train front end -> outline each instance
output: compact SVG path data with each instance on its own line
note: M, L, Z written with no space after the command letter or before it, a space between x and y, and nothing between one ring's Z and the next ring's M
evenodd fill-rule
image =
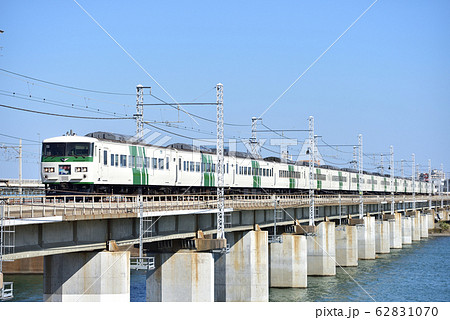
M95 180L97 175L95 163L96 149L95 143L97 139L88 137L74 136L62 136L44 140L42 145L41 174L42 183L46 185L47 194L55 194L64 195L93 192Z

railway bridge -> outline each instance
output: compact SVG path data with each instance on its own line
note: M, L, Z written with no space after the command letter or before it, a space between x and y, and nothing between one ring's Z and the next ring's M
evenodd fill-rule
M416 196L408 195L394 196L364 196L364 217L360 215L360 195L315 195L314 223L309 215L310 201L309 195L225 195L226 239L216 239L217 227L217 195L110 196L100 195L78 196L6 196L1 199L2 218L1 223L2 261L44 256L44 301L130 301L130 268L144 269L147 275L147 301L268 301L268 287L307 287L307 275L331 276L336 273L336 266L357 266L359 259L375 259L377 254L383 254L427 237L436 220L449 220L449 196ZM0 287L5 298L12 292L0 273ZM139 248L139 257L130 256L133 248Z

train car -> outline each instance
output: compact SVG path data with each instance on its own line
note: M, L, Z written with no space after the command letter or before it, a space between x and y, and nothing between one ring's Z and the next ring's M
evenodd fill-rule
M144 144L134 141L132 137L103 132L95 132L85 136L67 135L43 140L41 169L42 183L46 185L47 193L51 194L78 193L127 194L141 193L148 194L174 194L184 192L214 192L217 185L217 162L214 150L204 149L185 144L178 143L165 147ZM309 188L309 168L306 162L298 163L273 157L262 159L251 158L248 153L234 152L226 152L224 159L224 185L227 193L240 192L307 192ZM359 191L359 173L353 169L344 169L321 165L316 165L314 169L314 188L319 193L324 192L355 193ZM391 193L390 177L373 173L363 172L361 190L365 193ZM411 180L396 178L395 193L412 193L412 185ZM416 193L427 193L427 183L416 181Z

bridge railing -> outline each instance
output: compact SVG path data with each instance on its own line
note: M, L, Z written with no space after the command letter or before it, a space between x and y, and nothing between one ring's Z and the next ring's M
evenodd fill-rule
M110 217L136 217L139 213L138 197L133 195L92 195L88 196L74 195L70 196L18 196L3 198L5 204L5 218L27 218L61 216L65 219L100 219ZM144 195L142 197L144 212L169 212L189 210L209 210L217 208L217 195ZM225 207L235 210L269 209L274 207L274 196L269 194L256 194L238 195L225 195ZM359 195L315 195L315 202L316 206L331 205L355 205L359 203ZM303 194L287 195L277 195L278 206L284 208L309 206L309 196ZM390 195L380 196L366 195L363 202L367 204L390 203L391 199ZM412 196L395 196L395 202L412 202ZM429 196L416 196L416 201L429 201ZM432 201L441 201L441 196L432 196ZM450 200L449 196L444 196L444 200Z

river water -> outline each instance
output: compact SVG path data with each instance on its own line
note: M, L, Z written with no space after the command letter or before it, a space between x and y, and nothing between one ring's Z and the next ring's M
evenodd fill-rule
M450 237L433 237L406 246L402 249L391 249L391 254L379 254L376 260L359 261L359 267L349 267L344 270L337 268L337 276L327 277L308 277L308 289L287 289L271 288L269 292L269 300L273 301L344 302L363 302L367 301L390 302L429 302L450 301L450 278L448 272L448 259L450 255ZM14 297L11 301L42 301L43 275L5 275L5 281L14 281ZM145 301L145 274L132 271L130 293L132 302L139 301Z

